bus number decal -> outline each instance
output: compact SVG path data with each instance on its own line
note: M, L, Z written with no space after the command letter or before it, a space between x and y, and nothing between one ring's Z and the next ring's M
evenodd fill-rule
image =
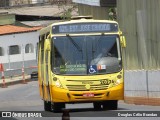
M112 80L104 79L99 81L102 83L100 84L105 85L110 85L108 84L115 82Z

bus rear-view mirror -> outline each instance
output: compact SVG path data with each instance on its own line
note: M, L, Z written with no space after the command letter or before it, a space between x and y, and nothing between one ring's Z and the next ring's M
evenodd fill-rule
M121 45L124 49L126 46L126 41L125 36L122 36L120 37Z

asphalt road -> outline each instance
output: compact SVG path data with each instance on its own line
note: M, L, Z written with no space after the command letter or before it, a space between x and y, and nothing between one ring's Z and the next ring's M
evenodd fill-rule
M143 111L148 111L149 114L154 113L156 116L156 114L160 115L160 106L148 106L140 105L126 104L122 101L120 101L119 104L118 110L110 111L109 110L103 111L94 111L93 106L94 105L90 103L76 104L68 104L67 103L66 108L70 110L69 115L70 113L70 120L105 120L110 119L115 120L113 119L120 120L125 120L129 118L129 119L144 120L157 120L157 117L142 117L141 115L147 114L148 113ZM38 83L37 81L33 81L26 84L19 84L11 86L7 88L0 88L0 111L10 111L21 112L23 113L31 111L38 112L44 111L43 106L43 101L40 99L38 87ZM7 118L7 120L57 120L62 120L62 113L44 112L43 112L41 116L45 115L49 117L37 118L32 118L34 117L28 118L21 117L11 118ZM6 120L6 118L0 118L0 120ZM136 117L129 117L131 115L134 116L136 115ZM151 112L153 111L158 111L156 112ZM124 117L124 116L128 116L128 117Z

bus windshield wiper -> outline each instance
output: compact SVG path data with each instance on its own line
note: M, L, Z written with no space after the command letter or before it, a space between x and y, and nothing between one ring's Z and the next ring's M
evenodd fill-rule
M76 47L78 51L82 51L82 49L80 47L73 39L69 34L66 34L66 35L74 46Z

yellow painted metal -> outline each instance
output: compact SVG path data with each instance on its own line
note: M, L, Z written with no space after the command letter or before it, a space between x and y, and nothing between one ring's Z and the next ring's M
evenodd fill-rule
M50 42L49 42L51 38L47 38L48 34L53 37L55 35L51 33L52 26L55 25L66 24L73 23L77 23L82 22L80 23L93 22L98 22L105 23L103 22L118 23L114 21L102 20L94 20L92 19L88 20L82 19L80 20L74 20L63 22L55 23L47 27L42 29L40 32L39 52L38 63L38 77L41 98L46 101L57 102L82 102L93 101L114 100L122 100L124 96L124 83L123 79L124 79L123 73L124 75L123 68L120 72L109 74L87 76L89 75L83 76L72 76L58 75L54 74L51 70L51 60L50 62L51 54L50 47L48 46L51 46ZM109 85L102 85L99 80L107 80L106 82L110 81ZM94 96L88 97L83 96L83 94L94 94ZM108 33L110 34L116 34L120 36L121 32L119 31L115 33ZM77 84L83 87L76 88ZM61 34L57 36L65 35L66 34ZM116 76L120 76L121 75L120 79ZM97 34L99 33L94 33Z

